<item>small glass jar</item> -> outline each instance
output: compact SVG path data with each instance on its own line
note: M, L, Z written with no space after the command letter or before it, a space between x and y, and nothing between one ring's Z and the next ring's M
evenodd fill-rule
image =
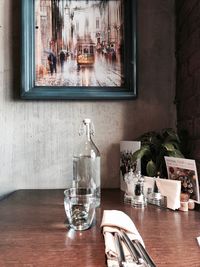
M160 207L165 207L166 209L167 205L167 197L162 195L161 194L158 190L158 192L153 192L153 189L152 188L148 188L147 191L147 202L150 204L156 205Z

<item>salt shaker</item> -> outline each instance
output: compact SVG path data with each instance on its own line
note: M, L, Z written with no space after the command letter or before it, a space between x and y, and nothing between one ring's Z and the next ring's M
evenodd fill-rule
M134 174L133 169L129 169L131 170L129 172L125 174L124 179L126 184L126 188L124 198L124 202L127 203L131 203L131 201L134 195L135 179L136 179L135 172Z

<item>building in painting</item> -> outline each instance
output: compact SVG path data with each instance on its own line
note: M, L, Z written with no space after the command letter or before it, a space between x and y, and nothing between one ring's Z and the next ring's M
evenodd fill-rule
M42 75L42 70L47 70L48 66L47 57L48 53L51 51L59 58L60 51L63 50L74 59L77 54L77 41L86 38L86 39L90 38L95 45L95 51L101 51L112 47L117 54L123 38L123 8L122 1L96 1L54 0L35 0L35 19L36 27L35 31L36 63L36 75Z
M36 0L35 3L35 44L36 66L36 75L42 75L45 71L46 73L47 61L47 56L51 48L52 36L52 5L51 1L45 0Z
M103 46L108 46L113 45L116 49L119 47L122 40L122 32L123 25L122 10L123 6L121 1L70 1L62 1L66 3L65 8L65 15L63 31L63 45L65 49L74 50L77 39L90 35L92 41L96 43L97 49Z

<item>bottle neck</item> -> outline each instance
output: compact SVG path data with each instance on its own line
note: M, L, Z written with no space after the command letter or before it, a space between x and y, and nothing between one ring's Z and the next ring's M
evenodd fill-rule
M91 136L90 129L90 125L88 122L86 125L86 135L87 141L91 141Z
M92 124L90 121L86 121L84 120L79 131L79 135L82 136L82 141L80 145L79 152L78 154L83 155L90 155L90 157L92 152L93 157L95 154L95 157L100 156L100 153L98 149L92 139L92 135L94 134L94 129Z

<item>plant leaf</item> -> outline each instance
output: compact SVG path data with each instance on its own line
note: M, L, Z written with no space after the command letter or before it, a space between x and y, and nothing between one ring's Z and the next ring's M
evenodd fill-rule
M150 162L149 160L146 166L146 169L147 175L152 177L156 176L157 172L156 165L151 159Z
M168 142L170 141L170 142L174 141L178 143L180 143L180 140L178 134L171 128L165 128L167 129L163 129L162 134L164 138L164 140Z
M174 151L175 149L174 145L171 143L164 143L162 146L168 151Z
M172 151L168 151L168 156L171 157L184 158L184 156L179 150L175 149Z
M144 157L144 156L148 156L146 157L150 156L151 153L150 148L148 145L144 145L146 146L143 146L138 150L134 152L132 156L132 160L135 161L138 159L140 159Z
M139 137L140 142L141 140L142 145L149 145L155 142L155 140L159 139L160 137L160 135L154 131L150 131L150 132L145 133Z

